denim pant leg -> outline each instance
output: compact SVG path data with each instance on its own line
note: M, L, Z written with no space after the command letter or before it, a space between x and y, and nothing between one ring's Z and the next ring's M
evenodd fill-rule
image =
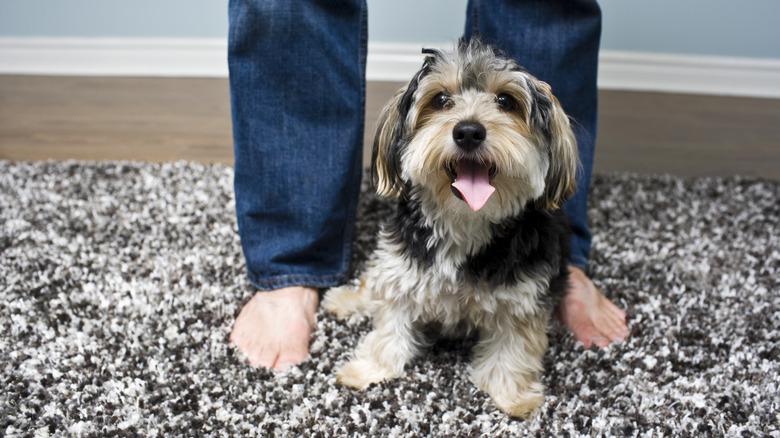
M573 197L565 203L564 208L572 227L573 233L571 244L571 263L586 270L591 244L591 235L587 221L587 198L591 176L597 124L597 95L596 80L601 27L601 12L596 0L469 0L465 33L466 38L476 35L499 48L516 60L535 76L549 83L568 115L572 118L582 167L577 179L577 190Z
M365 0L230 0L229 5L229 62L235 165L234 185L238 226L250 282L260 289L273 289L293 285L328 287L343 281L347 272L361 173L364 102L364 81L367 32Z

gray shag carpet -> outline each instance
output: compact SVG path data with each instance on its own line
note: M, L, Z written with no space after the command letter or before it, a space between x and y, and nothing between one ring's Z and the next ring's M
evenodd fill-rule
M548 389L544 405L530 421L510 420L467 380L469 341L442 343L409 366L405 377L356 392L335 385L334 372L370 327L366 320L349 325L319 313L310 360L282 375L248 367L226 341L239 306L251 296L235 226L231 168L181 163L165 164L56 162L0 163L0 435L186 436L413 435L462 436L494 435L741 436L780 436L780 183L746 178L685 179L628 175L596 176L593 186L590 215L594 233L592 272L595 281L628 312L631 335L626 342L603 351L585 350L554 323L543 382ZM387 214L388 206L366 193L361 202L355 257L357 267L372 246L378 219Z

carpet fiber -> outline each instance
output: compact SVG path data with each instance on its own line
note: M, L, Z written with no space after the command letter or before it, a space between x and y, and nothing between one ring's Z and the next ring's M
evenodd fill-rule
M535 434L686 435L780 435L780 183L742 178L684 179L625 175L595 177L590 214L594 232L592 271L596 283L629 313L630 339L605 351L585 351L554 323L543 382L548 389L544 404L530 422L509 419L466 379L470 341L442 343L408 367L405 377L356 392L335 385L334 372L370 327L367 320L346 325L320 312L309 361L281 376L248 367L226 342L235 314L252 292L246 281L234 217L230 168L189 164L77 163L0 163L0 435L270 435L421 435L458 436ZM386 215L389 207L366 193L362 199L354 260L357 268L373 244L378 219Z

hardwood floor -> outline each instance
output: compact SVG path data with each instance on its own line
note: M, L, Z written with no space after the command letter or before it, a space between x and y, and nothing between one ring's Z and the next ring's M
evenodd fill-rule
M21 160L57 159L119 159L152 161L185 160L232 163L228 85L225 79L0 76L0 159ZM780 179L780 99L760 99L617 91L601 91L600 96L599 134L595 172L628 171L643 173L668 173L688 176L741 174ZM366 144L370 139L379 110L400 84L371 81L367 87L366 118Z
M600 92L599 134L595 167L596 171L632 171L642 173L666 173L695 176L740 174L780 179L780 99L760 99L653 93L621 92Z
M60 159L68 158L97 160L114 159L161 161L183 159L187 160L228 162L232 161L228 95L226 80L59 77L0 76L0 158L17 160Z

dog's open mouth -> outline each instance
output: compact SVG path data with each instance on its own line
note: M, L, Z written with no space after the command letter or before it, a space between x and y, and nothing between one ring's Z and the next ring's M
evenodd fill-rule
M496 175L496 166L489 163L479 162L471 159L461 158L446 165L445 170L451 181L451 188L454 195L465 202L474 211L480 210L486 203L495 190L491 183L492 178Z

